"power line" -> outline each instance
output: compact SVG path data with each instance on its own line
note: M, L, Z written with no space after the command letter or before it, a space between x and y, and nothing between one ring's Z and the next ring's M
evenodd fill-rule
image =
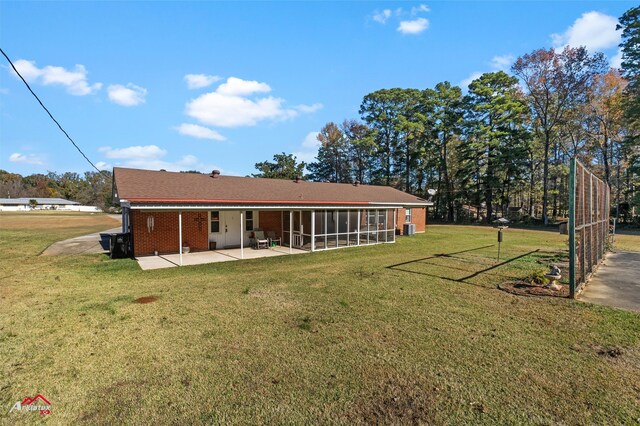
M20 73L18 71L11 60L4 51L1 47L0 51L9 63L15 72L20 78L34 97L67 138L80 153L90 165L100 173L103 172L89 159L75 142L63 128L31 88L30 86Z

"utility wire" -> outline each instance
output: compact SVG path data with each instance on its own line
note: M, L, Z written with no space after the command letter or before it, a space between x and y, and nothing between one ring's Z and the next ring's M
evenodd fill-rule
M11 60L4 51L0 47L0 51L9 63L15 72L20 78L34 97L67 138L90 165L100 173L103 173L84 153L80 148L64 129L47 108L40 99L35 93L27 82L23 77L18 71Z

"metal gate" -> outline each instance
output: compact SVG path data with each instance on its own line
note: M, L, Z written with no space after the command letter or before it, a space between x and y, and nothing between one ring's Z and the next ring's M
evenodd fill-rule
M569 188L569 219L570 297L574 299L601 261L607 249L609 232L609 212L610 190L607 184L598 178L581 163L574 158L570 163Z

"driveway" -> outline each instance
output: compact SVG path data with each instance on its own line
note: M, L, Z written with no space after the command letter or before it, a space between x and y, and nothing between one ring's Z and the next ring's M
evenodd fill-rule
M583 301L598 304L640 312L640 252L619 252L615 253L609 253L606 257L604 262L598 269L592 278L587 284L579 299Z
M69 255L81 254L104 253L109 251L109 241L108 234L122 232L121 226L104 231L65 240L54 243L44 250L42 254L44 256Z

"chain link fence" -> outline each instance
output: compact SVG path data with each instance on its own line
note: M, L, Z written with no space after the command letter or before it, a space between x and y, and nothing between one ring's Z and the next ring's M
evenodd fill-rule
M609 212L610 190L607 184L598 178L576 159L572 159L570 165L569 188L569 217L570 297L575 298L603 258L608 246L609 228Z

